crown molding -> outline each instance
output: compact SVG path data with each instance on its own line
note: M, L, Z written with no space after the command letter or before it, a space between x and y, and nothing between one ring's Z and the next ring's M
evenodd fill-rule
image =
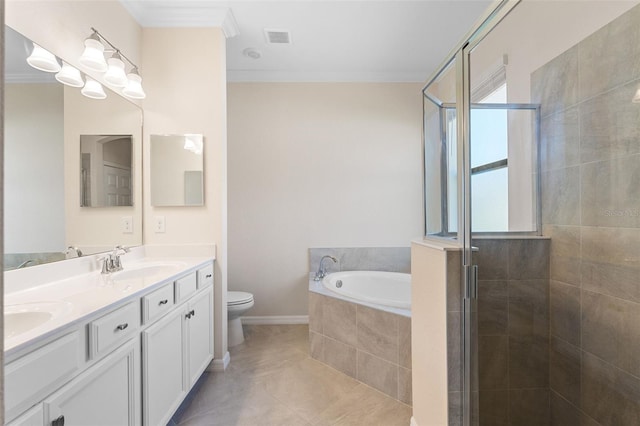
M204 1L151 0L147 1L137 0L119 0L125 8L142 27L216 27L221 28L227 39L238 35L238 27L231 10L227 8L214 6Z

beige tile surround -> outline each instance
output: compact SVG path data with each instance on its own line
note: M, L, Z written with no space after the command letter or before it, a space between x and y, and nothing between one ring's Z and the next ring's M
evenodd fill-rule
M311 357L320 361L406 404L411 404L411 318L382 311L315 293L309 292L309 337Z

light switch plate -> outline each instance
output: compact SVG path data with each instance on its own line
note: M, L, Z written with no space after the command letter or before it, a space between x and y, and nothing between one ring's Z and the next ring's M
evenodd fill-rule
M155 233L165 233L165 217L163 216L156 216L155 219Z
M133 233L133 221L132 216L125 216L121 218L122 233L126 234L130 234Z

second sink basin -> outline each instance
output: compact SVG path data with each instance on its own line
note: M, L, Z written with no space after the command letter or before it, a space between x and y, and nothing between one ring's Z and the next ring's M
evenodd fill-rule
M65 302L40 302L33 303L9 305L5 306L4 319L4 324L5 340L37 328L70 309L71 305Z

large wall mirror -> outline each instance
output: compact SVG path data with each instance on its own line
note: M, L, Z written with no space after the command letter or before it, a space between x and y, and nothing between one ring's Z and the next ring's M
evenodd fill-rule
M204 202L203 179L203 136L199 134L187 134L183 135L151 135L151 162L151 205L156 206L202 206Z
M106 87L107 99L90 99L82 95L79 89L60 84L53 75L30 67L26 61L33 48L31 40L5 25L5 80L4 153L5 157L4 206L4 252L5 270L76 257L78 252L67 248L76 247L86 255L106 251L119 244L133 246L142 244L142 175L141 170L142 110L137 106ZM97 153L97 145L102 153L91 159L83 154ZM83 172L85 163L91 167Z

